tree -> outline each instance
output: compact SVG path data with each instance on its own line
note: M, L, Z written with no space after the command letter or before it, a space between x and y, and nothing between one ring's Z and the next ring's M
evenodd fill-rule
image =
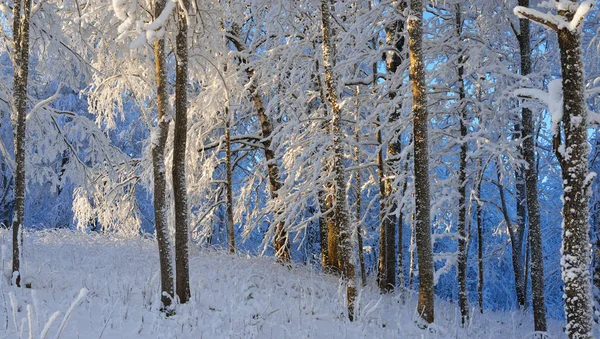
M327 92L327 99L332 111L331 130L333 141L334 161L333 168L334 176L332 185L334 189L333 219L339 239L339 244L332 244L339 247L339 252L343 276L346 283L346 294L349 320L354 320L354 302L356 297L355 266L353 255L352 231L346 199L346 186L343 149L342 109L338 101L337 84L336 76L333 72L333 66L335 62L336 54L335 44L336 32L330 22L332 15L330 8L335 6L335 0L330 4L328 0L321 0L323 65L325 70L325 81Z
M567 318L566 333L571 338L592 338L592 304L589 267L590 263L589 242L588 188L594 178L588 174L588 161L589 147L587 141L587 109L585 101L584 70L581 47L581 29L586 15L593 5L594 1L584 1L578 5L577 1L555 2L556 14L547 14L525 7L517 6L514 11L520 18L532 20L557 32L560 52L563 97L561 122L564 133L564 145L558 145L562 142L559 132L555 137L555 152L561 166L564 190L563 199L563 237L561 267L564 284L565 313ZM549 98L550 101L558 98Z
M466 180L468 143L466 139L467 135L467 114L464 72L464 66L465 58L463 49L459 47L458 55L457 78L459 96L460 130L459 180L458 223L458 261L457 265L459 306L461 314L461 322L464 327L468 323L469 317L468 293L467 288L468 240L466 220L467 205L466 204L466 192L467 184ZM457 37L462 40L463 21L460 4L455 4L455 20Z
M187 189L186 180L186 163L187 117L188 55L188 22L189 0L180 0L178 4L177 16L178 28L176 39L176 77L174 142L172 173L175 216L175 237L176 293L181 303L186 303L190 297L189 274L188 229L189 220L188 215Z
M419 273L419 293L417 311L425 322L430 323L434 322L434 286L433 259L431 237L430 209L429 174L428 131L428 115L426 95L425 68L422 47L423 4L421 0L410 0L410 15L407 20L408 36L408 45L410 60L410 75L412 83L413 107L414 155L415 189L415 204L416 208L415 221L415 231Z
M535 159L535 143L533 115L530 108L522 107L522 123L521 136L523 140L522 154L528 166L525 170L526 202L529 230L528 238L531 248L531 269L532 297L534 313L534 327L537 332L546 332L546 312L544 299L544 273L542 239L540 223L540 216L537 183L537 165ZM522 17L519 21L520 28L518 36L521 61L521 75L526 76L531 73L531 53L529 20ZM519 0L519 6L529 7L529 0ZM517 285L524 288L526 276L522 276L522 285ZM521 256L519 258L519 271L523 268ZM521 243L514 243L513 247L518 246L521 254ZM522 231L519 239L523 239ZM524 305L524 301L520 305Z
M32 1L30 0L19 0L14 3L13 12L14 69L13 84L13 95L14 99L13 108L16 119L16 128L14 140L15 148L15 198L12 227L13 231L12 241L13 249L12 268L13 276L12 278L17 286L20 286L21 280L20 266L22 257L22 231L24 224L25 190L26 183L25 170L26 113L27 90L29 70L29 35Z
M381 215L380 260L378 273L380 289L386 292L392 292L396 284L396 225L398 224L399 240L398 247L400 255L398 264L400 273L404 270L401 260L402 245L401 241L402 227L402 218L396 217L400 206L396 200L396 190L393 181L395 174L400 167L401 133L397 125L401 111L401 103L392 108L388 124L394 128L389 131L393 138L388 144L386 151L387 167L383 162L383 155L381 155L380 165L382 210ZM404 42L404 20L397 18L386 30L386 43L397 50L386 54L386 68L389 73L395 76L389 95L390 100L394 103L402 84L402 77L395 73L400 73L399 68L405 59ZM406 6L404 0L393 4L398 14L402 12ZM372 71L376 73L376 66Z
M171 119L167 107L168 103L165 52L165 37L161 37L154 41L154 51L156 75L155 74L157 89L156 96L157 100L158 122L153 139L152 152L152 157L154 180L154 211L156 235L158 245L161 276L161 301L165 310L168 310L175 296L174 283L174 274L172 264L172 255L167 223L166 179L165 156L165 151L169 126ZM154 16L155 20L162 14L166 6L166 0L157 0L154 4Z

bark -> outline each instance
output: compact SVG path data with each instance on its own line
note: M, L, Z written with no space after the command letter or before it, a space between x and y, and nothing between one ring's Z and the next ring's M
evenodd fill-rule
M156 131L156 135L153 139L152 151L154 184L154 208L156 235L158 245L161 276L161 301L163 310L169 310L174 296L174 279L172 263L172 256L167 225L167 218L165 152L170 117L168 116L167 109L168 104L165 53L165 40L161 39L154 42L155 67L156 71L158 123ZM157 17L161 14L165 6L165 0L157 0L155 3L155 9L154 16Z
M415 228L414 213L411 216L411 234L409 250L409 274L408 289L412 289L413 286L414 274L416 263L416 254L415 250L416 244L416 235Z
M225 133L226 159L226 203L227 225L227 230L229 245L229 253L235 253L236 249L235 242L234 217L233 210L233 199L232 164L231 139L230 136L230 122L229 109L225 108Z
M319 219L320 230L321 250L322 266L325 271L331 273L339 273L341 269L338 251L335 244L339 244L339 233L333 220L333 212L332 185L328 181L318 192L318 196L321 215ZM322 104L326 105L328 101L326 95L323 82L320 73L319 61L315 60L315 74L314 78L320 97ZM329 121L326 120L321 126L325 134L331 134L330 130ZM323 173L327 173L330 167L326 159L323 168ZM326 109L324 115L328 114Z
M516 213L516 220L512 225L514 236L511 240L512 248L512 254L513 266L518 265L521 269L514 271L515 277L515 283L517 303L520 309L525 309L527 290L526 285L527 276L523 272L524 263L523 256L523 252L525 226L525 222L527 215L527 209L526 205L527 193L525 174L525 169L521 168L516 168L515 173ZM520 124L515 124L515 135L524 135ZM522 146L519 146L518 149L522 156L524 156L524 150Z
M186 303L190 297L189 272L189 252L188 247L189 235L188 226L189 222L188 213L186 170L187 112L188 49L187 39L188 31L187 12L189 8L189 0L180 0L178 4L177 14L178 18L178 32L176 38L176 90L174 138L174 144L172 173L175 216L175 245L176 291L180 303Z
M547 332L546 319L546 312L544 299L544 278L543 255L542 239L540 223L540 216L537 185L537 170L535 158L534 131L534 125L532 111L527 108L522 108L522 125L521 136L523 140L522 150L524 159L527 164L527 168L525 169L526 203L529 227L529 231L528 238L530 243L531 257L531 278L532 298L534 314L534 323L535 331L540 332ZM521 75L526 76L531 73L531 56L529 19L520 19L520 32L518 36L520 49L521 61ZM529 7L529 0L519 0L519 5ZM525 281L527 275L523 274L523 294L526 294ZM525 296L519 304L521 306L525 305ZM517 193L518 199L523 198ZM523 205L522 203L517 205L518 207ZM519 232L524 233L523 228ZM518 193L520 186L517 186Z
M466 215L466 165L468 145L466 141L467 133L467 128L466 124L467 116L467 112L465 99L464 70L464 57L459 49L459 54L457 71L459 91L460 131L459 179L458 223L457 227L459 236L458 241L458 260L457 264L459 309L461 313L461 323L463 327L469 322L469 310L467 284L467 261L468 257L467 248ZM457 35L460 41L462 33L462 24L461 9L459 3L456 6L456 23Z
M428 114L426 96L425 71L422 47L423 4L421 0L412 0L410 4L410 15L407 21L408 27L408 41L410 60L410 76L412 84L413 104L414 155L415 197L415 227L419 275L419 291L417 311L426 323L432 323L434 319L434 283L433 260L431 237L430 210L429 167L428 142Z
M339 253L341 261L342 275L346 283L346 292L349 320L354 321L354 303L356 295L355 268L353 256L352 231L349 219L346 197L346 186L343 147L342 111L338 101L337 84L333 70L336 55L335 44L332 40L336 38L336 31L330 22L331 16L329 0L321 0L323 61L325 70L325 82L327 90L327 98L332 110L331 132L333 137L334 162L333 166L334 176L334 194L335 200L333 206L333 218L339 233ZM331 239L328 240L331 248ZM335 3L331 2L332 8Z
M380 150L379 159L381 206L380 257L378 275L379 286L382 292L392 292L396 284L396 225L398 221L396 210L398 206L395 195L395 188L393 187L394 169L400 160L399 155L401 147L400 135L401 131L397 129L387 131L396 138L389 142L386 151L386 167L383 161L383 150ZM395 74L403 61L404 37L404 22L396 21L390 27L386 27L386 40L387 44L395 47L399 52L388 52L386 58L386 69L391 74ZM390 125L394 127L400 116L401 107L394 107L389 120ZM390 91L389 95L391 102L400 90L401 85L399 84ZM398 4L398 10L403 11L406 5L403 1ZM381 127L378 132L378 138L381 145ZM375 66L372 74L377 74Z
M594 243L595 246L593 254L593 286L594 308L594 320L597 324L600 323L600 319L598 317L600 310L600 216L597 215L600 211L596 210L595 227L594 234L595 238Z
M404 304L406 300L405 272L404 267L404 248L403 244L404 224L404 214L402 210L402 206L399 204L398 223L398 240L397 251L398 260L397 258L398 266L398 285L400 290L402 303ZM405 179L402 189L401 195L403 198L407 190L408 184L408 180ZM404 171L406 172L408 168L408 159L404 166Z
M359 168L356 173L356 221L357 223L356 228L358 244L359 263L361 274L361 283L363 287L367 285L363 245L362 224L361 204L362 202L362 191L361 189L362 185L361 172ZM356 147L354 149L355 162L357 166L360 166L360 149L359 145L360 139L360 127L359 123L360 115L360 109L357 102L355 121L356 121L355 134ZM357 86L355 93L356 98L360 94Z
M28 65L29 59L29 31L32 1L30 0L23 0L21 9L21 0L17 0L14 5L13 11L14 57L14 75L13 80L14 114L16 118L16 128L14 140L15 154L15 196L13 218L12 226L13 230L13 241L12 278L16 285L20 287L21 277L20 267L22 256L22 229L24 226L24 211L26 178L25 169L26 109L28 78L29 69Z
M478 301L479 309L480 313L483 313L483 307L484 301L483 297L484 279L483 254L483 232L482 215L481 192L481 185L483 177L483 173L484 169L481 167L481 159L477 159L477 166L481 171L480 176L477 183L476 194L476 216L477 228L478 250Z
M564 187L563 203L563 238L561 267L564 284L565 313L567 318L566 333L571 338L592 338L592 305L589 266L590 262L589 249L589 233L588 196L587 191L589 183L588 172L588 161L589 147L587 141L587 108L585 102L584 69L581 46L581 36L579 30L571 31L566 28L557 30L560 49L563 96L563 116L562 120L565 138L565 148L568 152L558 153L561 167ZM559 11L560 14L570 21L574 15L574 11Z
M509 215L504 189L506 188L502 185L501 162L499 158L496 167L498 181L496 184L499 191L501 206L501 210L509 235L511 241L512 259L516 293L518 304L522 299L524 303L526 293L523 269L522 250L523 234L512 222Z

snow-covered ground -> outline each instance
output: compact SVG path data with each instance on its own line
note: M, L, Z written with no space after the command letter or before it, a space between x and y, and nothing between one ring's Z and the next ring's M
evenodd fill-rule
M454 304L437 301L436 306L436 324L429 330L421 330L414 323L416 298L412 294L403 305L399 296L380 296L372 285L362 290L358 300L358 320L352 323L347 320L344 312L344 294L336 278L319 273L307 266L294 265L291 269L278 264L271 258L249 257L242 254L230 255L223 251L194 248L191 254L191 277L192 301L177 308L176 315L166 318L157 310L159 278L156 244L150 239L122 239L112 236L56 231L27 234L25 238L25 260L24 281L32 283L32 289L19 289L8 285L10 274L10 232L0 229L0 242L3 247L0 263L5 274L0 284L0 338L43 338L42 333L46 330L46 338L81 339L112 338L368 338L524 338L532 335L532 316L518 313L474 313L472 323L465 329L460 328L458 311ZM550 321L551 338L563 338L560 321Z

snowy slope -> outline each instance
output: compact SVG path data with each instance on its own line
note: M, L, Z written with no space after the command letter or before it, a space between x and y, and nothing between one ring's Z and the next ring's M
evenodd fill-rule
M318 273L306 266L295 265L290 269L277 264L273 259L231 255L211 249L192 249L191 267L192 302L177 309L177 315L165 319L156 309L158 298L158 259L154 241L146 239L125 239L63 231L28 234L25 239L25 265L24 280L32 283L33 289L17 289L7 284L10 270L10 233L0 229L0 242L5 249L0 260L6 277L0 283L0 338L38 338L46 328L48 338L56 338L62 326L61 338L300 338L525 338L532 333L531 316L517 313L475 313L473 323L466 329L460 329L458 309L452 304L438 301L436 305L436 323L429 332L414 326L416 298L412 294L404 305L398 296L380 296L374 287L369 286L362 291L359 300L359 321L349 323L344 315L343 294L336 278ZM550 322L552 338L563 338L560 323ZM48 321L57 310L61 312L50 325ZM63 321L72 303L74 311Z

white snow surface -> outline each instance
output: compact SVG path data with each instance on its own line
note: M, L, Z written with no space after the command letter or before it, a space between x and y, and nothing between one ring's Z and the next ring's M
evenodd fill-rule
M166 318L157 310L159 297L159 274L156 244L152 239L129 239L67 231L47 231L25 234L23 281L32 284L32 289L8 286L10 271L10 253L4 252L0 262L4 275L0 281L0 338L59 338L63 339L86 338L312 338L525 338L533 335L531 314L515 312L486 312L482 315L474 309L471 325L460 328L460 315L455 304L436 300L436 322L427 330L420 329L414 324L418 317L415 312L416 295L410 292L405 305L399 295L380 296L373 280L360 291L357 308L358 320L352 323L346 319L343 292L337 278L319 273L307 266L295 264L290 268L277 264L273 258L248 256L243 254L229 255L225 251L191 246L190 263L192 298L190 303L176 308L176 315ZM560 321L550 321L550 338L563 338ZM11 238L8 230L0 230L0 244L8 246Z

